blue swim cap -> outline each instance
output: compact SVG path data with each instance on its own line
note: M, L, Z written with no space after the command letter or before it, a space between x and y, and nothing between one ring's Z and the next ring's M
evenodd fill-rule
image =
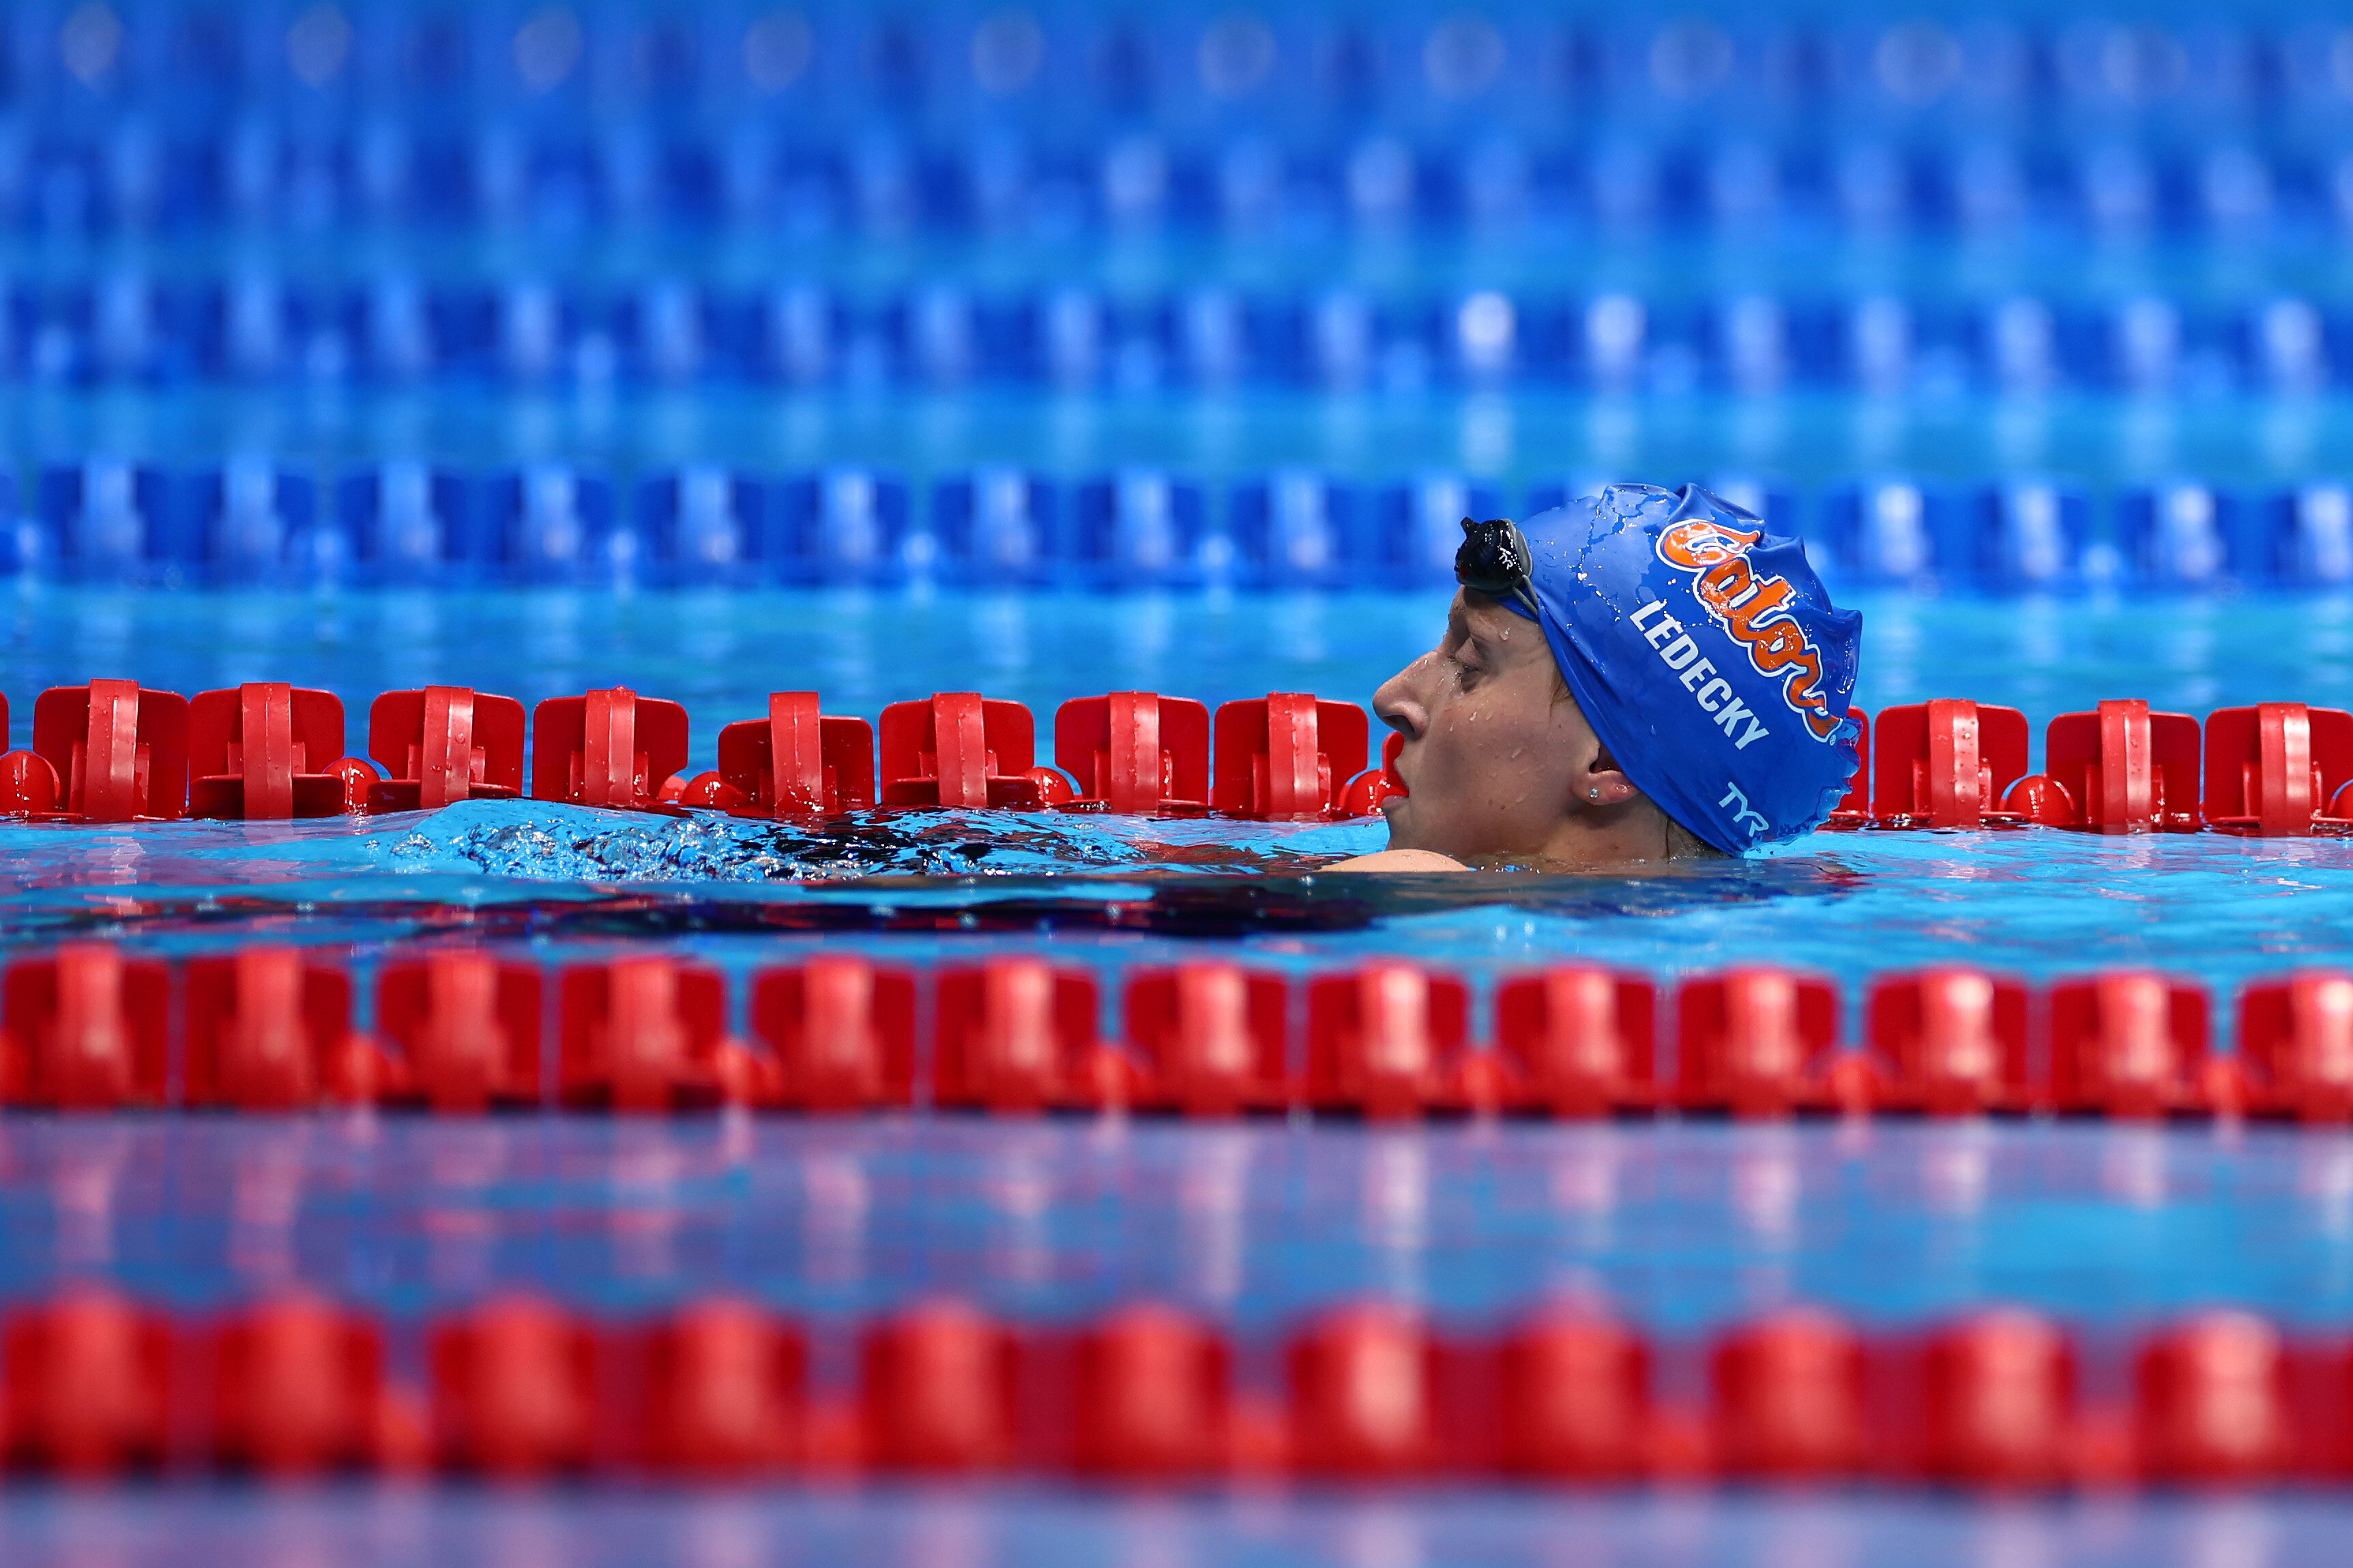
M1857 668L1861 615L1832 607L1797 537L1767 534L1761 520L1691 484L1674 491L1646 485L1614 485L1522 522L1531 551L1533 584L1543 612L1539 622L1574 698L1623 773L1670 816L1712 846L1733 855L1817 828L1839 805L1858 765L1857 724L1847 715ZM1526 606L1501 599L1524 616Z

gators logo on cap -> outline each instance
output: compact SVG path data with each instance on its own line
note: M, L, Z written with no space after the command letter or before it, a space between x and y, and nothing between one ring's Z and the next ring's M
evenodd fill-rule
M1787 608L1796 593L1785 577L1756 574L1746 556L1763 531L1738 530L1713 519L1696 518L1672 524L1659 535L1655 550L1662 562L1696 575L1695 594L1715 622L1746 649L1751 666L1761 675L1781 679L1783 699L1818 741L1831 744L1841 738L1845 721L1831 714L1821 687L1824 672L1823 653Z

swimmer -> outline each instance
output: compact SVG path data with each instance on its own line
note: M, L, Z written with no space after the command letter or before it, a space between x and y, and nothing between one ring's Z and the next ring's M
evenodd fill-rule
M1466 520L1444 639L1378 689L1374 711L1404 739L1391 774L1408 792L1384 800L1390 847L1327 868L1345 871L1444 871L1505 868L1573 871L1741 853L1817 828L1844 796L1858 763L1855 723L1848 717L1860 640L1860 615L1833 608L1796 538L1767 535L1761 521L1700 489L1620 485L1514 524Z

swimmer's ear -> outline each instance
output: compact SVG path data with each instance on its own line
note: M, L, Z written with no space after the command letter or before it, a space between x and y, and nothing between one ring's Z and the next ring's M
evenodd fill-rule
M1621 805L1637 797L1641 792L1619 767L1607 746L1599 747L1592 762L1573 782L1574 805L1582 808L1602 808Z

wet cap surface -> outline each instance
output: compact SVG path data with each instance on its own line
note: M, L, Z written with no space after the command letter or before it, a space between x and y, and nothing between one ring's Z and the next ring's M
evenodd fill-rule
M1616 486L1537 515L1520 525L1530 543L1543 630L1579 708L1629 778L1672 817L1715 847L1735 854L1813 830L1837 807L1859 763L1849 704L1856 678L1862 617L1831 605L1797 537L1768 534L1762 521L1695 487Z

